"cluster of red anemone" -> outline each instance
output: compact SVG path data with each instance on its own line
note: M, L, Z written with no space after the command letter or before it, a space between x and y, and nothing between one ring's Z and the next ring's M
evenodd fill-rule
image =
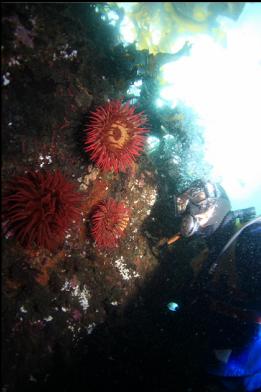
M119 239L123 237L125 229L129 221L130 211L123 202L118 202L111 198L101 201L96 207L93 213L92 218L92 235L98 248L114 248L118 246Z
M28 247L34 245L53 250L63 243L66 231L74 221L80 217L80 206L82 197L76 190L75 185L67 181L58 169L55 173L42 171L36 172L30 171L26 175L17 177L8 182L3 197L3 217L6 231L11 231L16 238L23 246ZM99 107L90 115L90 123L86 130L85 149L90 154L90 158L104 171L125 172L127 168L132 166L136 159L143 151L147 129L141 126L146 125L147 119L143 112L135 113L136 108L128 103L124 104L119 100L115 100ZM122 202L118 202L110 198L98 204L92 217L92 234L97 246L101 248L112 248L117 247L119 239L124 236L124 232L129 220L130 211Z
M90 116L90 123L86 130L85 147L85 151L89 153L91 160L95 162L98 167L105 171L123 172L134 163L136 158L140 155L143 150L145 142L145 135L149 129L141 127L147 122L147 117L142 113L135 113L135 106L131 106L130 103L123 104L121 100L114 100L103 106L98 107L95 112L92 112Z
M26 175L16 177L9 181L3 195L3 216L8 230L11 230L16 238L23 246L28 247L34 244L39 247L45 248L49 250L53 250L63 243L66 231L75 219L75 222L80 216L80 205L82 197L75 189L75 185L67 181L60 171L58 170L54 172L36 172L30 171Z

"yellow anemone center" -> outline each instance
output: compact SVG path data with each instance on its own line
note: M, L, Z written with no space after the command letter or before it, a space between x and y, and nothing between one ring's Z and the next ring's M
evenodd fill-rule
M128 142L130 138L130 136L128 132L128 129L124 126L123 126L116 122L117 123L112 124L110 129L108 133L107 134L107 139L108 143L111 148L122 149Z
M124 231L127 226L129 221L129 217L127 216L125 217L123 217L119 223L118 222L117 226L120 230Z

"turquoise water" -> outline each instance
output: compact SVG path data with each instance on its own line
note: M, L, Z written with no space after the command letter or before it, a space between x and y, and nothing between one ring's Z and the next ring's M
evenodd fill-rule
M220 15L217 18L216 23L226 35L226 43L222 44L209 32L198 34L189 33L180 34L173 43L173 48L179 40L181 47L187 39L192 45L190 55L185 56L174 62L163 65L160 70L159 78L163 84L158 96L153 97L155 104L153 110L157 111L165 107L173 109L178 108L180 104L192 109L198 117L198 123L190 127L185 126L185 131L190 136L190 148L182 149L178 140L169 140L171 147L166 148L165 157L169 164L173 160L174 173L179 172L181 185L202 177L220 183L226 191L231 201L233 209L247 208L254 206L258 215L261 214L261 156L260 152L261 140L261 120L260 113L261 91L261 54L260 50L261 36L261 3L245 3L243 10L237 20ZM133 28L131 30L131 19L124 18L120 27L122 34L122 42L132 42ZM157 28L158 36L165 31L158 21ZM143 83L139 81L139 89ZM130 24L128 29L128 20Z

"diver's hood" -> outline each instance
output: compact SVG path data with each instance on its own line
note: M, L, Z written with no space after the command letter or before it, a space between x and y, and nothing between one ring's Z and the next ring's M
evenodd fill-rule
M193 183L191 187L176 198L176 214L182 216L180 232L182 236L189 237L198 231L203 232L208 228L209 234L215 232L231 209L231 204L223 188L218 184L198 180Z

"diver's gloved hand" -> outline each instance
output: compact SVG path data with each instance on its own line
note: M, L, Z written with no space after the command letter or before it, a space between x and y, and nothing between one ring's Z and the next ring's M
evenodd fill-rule
M165 252L167 250L168 246L167 242L167 238L162 238L161 240L152 247L152 253L156 256L158 257L161 252Z

